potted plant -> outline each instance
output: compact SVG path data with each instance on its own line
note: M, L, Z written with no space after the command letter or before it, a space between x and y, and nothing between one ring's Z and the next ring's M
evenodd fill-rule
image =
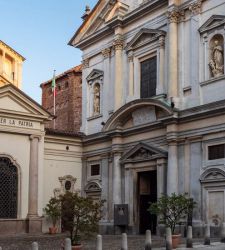
M83 236L89 236L98 231L98 223L101 218L101 208L103 205L103 201L98 202L94 202L91 198L81 197L76 193L66 192L65 194L60 196L61 203L62 209L61 214L62 226L64 231L69 231L72 244L72 249L82 249L81 240Z
M52 227L49 227L49 233L51 234L55 234L57 232L57 228L56 225L59 219L60 219L61 213L61 209L60 200L58 198L52 197L49 201L45 208L43 209L45 214L46 214L48 218L52 221Z
M172 242L173 248L176 248L179 243L179 241L180 235L175 234L176 225L180 224L181 219L186 219L191 210L193 210L193 209L196 204L194 201L187 196L187 193L183 194L178 194L172 193L171 196L163 195L160 197L156 203L151 203L148 211L153 214L159 215L159 223L163 224L167 227L171 228L172 236Z

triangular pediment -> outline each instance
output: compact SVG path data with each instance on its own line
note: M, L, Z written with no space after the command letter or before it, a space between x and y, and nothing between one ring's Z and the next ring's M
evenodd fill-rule
M142 28L137 34L136 34L128 44L126 48L127 51L131 50L135 50L137 48L145 45L151 42L155 41L159 39L159 37L167 35L166 34L166 32L161 30L153 29Z
M156 159L161 158L166 158L167 156L167 152L163 150L149 145L141 142L134 147L122 156L122 158L120 159L122 163L136 162L143 161L147 161Z
M52 118L51 114L46 111L37 103L29 97L23 92L14 86L10 84L4 86L0 88L0 113L8 114L19 116L17 115L35 118L45 120L51 120Z
M199 29L200 34L201 33L205 32L209 30L211 30L224 25L225 23L225 16L223 15L215 15L211 16Z
M90 81L92 81L96 79L102 78L104 73L103 71L95 69L93 69L91 73L88 75L87 79L88 83Z
M107 23L116 18L121 18L128 12L129 6L123 3L119 0L102 0L98 2L89 15L77 31L68 44L73 45L78 44L80 41L93 34L95 34L100 30L107 26Z

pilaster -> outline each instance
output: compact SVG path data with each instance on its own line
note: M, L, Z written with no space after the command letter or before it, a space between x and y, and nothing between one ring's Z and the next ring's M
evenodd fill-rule
M122 105L123 84L122 81L122 74L123 70L122 65L122 53L124 45L124 43L122 37L123 36L117 36L114 41L113 44L113 45L115 52L115 88L114 99L115 97L114 104L114 111L115 111L121 107Z
M132 97L133 97L134 93L134 62L133 53L129 53L128 55L129 69L129 96Z

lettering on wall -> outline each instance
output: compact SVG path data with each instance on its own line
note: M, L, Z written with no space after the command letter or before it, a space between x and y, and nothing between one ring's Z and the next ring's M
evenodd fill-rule
M33 128L34 126L33 122L25 120L10 119L8 118L0 117L0 125L7 126L23 127L26 128Z

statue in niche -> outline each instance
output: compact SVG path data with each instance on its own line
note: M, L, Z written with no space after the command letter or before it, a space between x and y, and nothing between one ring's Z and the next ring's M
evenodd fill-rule
M94 115L99 114L100 114L100 86L99 84L95 84L94 88L94 92L93 107Z
M217 77L223 75L224 73L224 54L223 47L220 45L218 40L215 40L212 54L212 58L209 63L209 64L211 71L213 77Z

